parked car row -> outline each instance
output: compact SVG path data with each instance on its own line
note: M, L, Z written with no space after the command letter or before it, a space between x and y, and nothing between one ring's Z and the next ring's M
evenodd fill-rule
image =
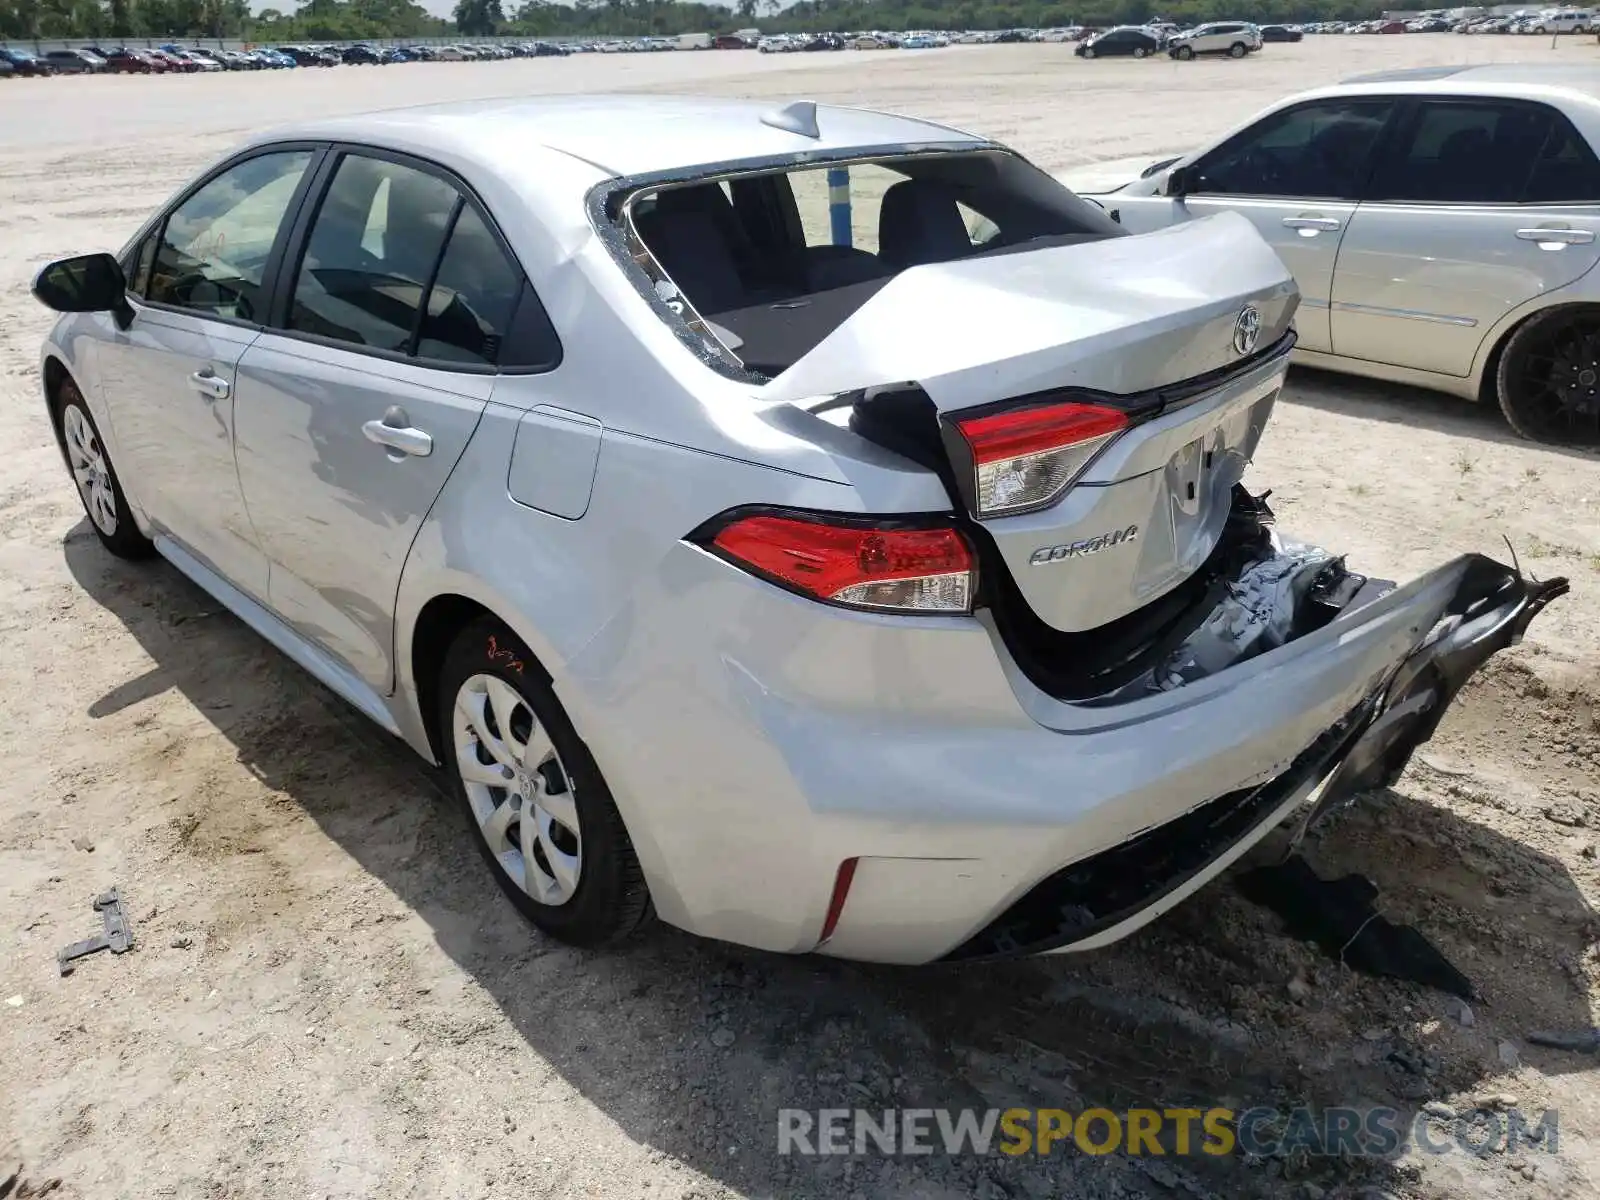
M489 45L419 45L400 47L377 47L363 42L346 45L289 45L238 50L191 47L169 44L157 47L90 47L52 50L41 53L14 47L0 47L0 77L93 74L160 74L388 64L435 61L460 61L567 55L573 48L552 41Z
M1302 27L1305 33L1326 34L1386 34L1454 32L1464 34L1522 34L1533 35L1582 34L1600 32L1600 21L1593 10L1577 8L1552 8L1511 14L1460 16L1443 11L1429 12L1407 18L1384 18L1361 21L1333 21L1309 23Z
M1088 58L1127 55L1142 57L1163 52L1182 60L1213 53L1242 57L1268 42L1300 41L1302 29L1286 25L1257 26L1242 22L1214 22L1192 28L1170 23L1100 29L1085 26L969 32L864 30L756 37L751 34L699 34L576 42L529 41L517 43L381 46L360 42L340 45L286 45L233 50L171 44L155 47L95 46L39 52L19 47L0 47L0 77L108 73L153 74L390 64L433 61L456 62L567 55L574 53L624 53L696 49L756 49L763 53L888 49L932 49L956 44L1079 43L1078 55Z

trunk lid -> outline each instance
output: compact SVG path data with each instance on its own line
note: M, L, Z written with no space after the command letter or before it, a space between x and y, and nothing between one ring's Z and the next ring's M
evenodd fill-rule
M913 386L926 396L949 441L964 411L1035 402L1057 393L1125 410L1132 421L1049 506L1020 515L982 517L968 504L1026 605L1047 627L1067 633L1095 629L1141 609L1184 581L1208 559L1226 525L1233 490L1256 446L1286 369L1289 328L1299 295L1284 265L1245 218L1227 212L1156 232L1083 244L1004 252L908 269L897 276L807 354L760 389L763 399L786 401ZM957 454L945 462L955 477L971 473Z

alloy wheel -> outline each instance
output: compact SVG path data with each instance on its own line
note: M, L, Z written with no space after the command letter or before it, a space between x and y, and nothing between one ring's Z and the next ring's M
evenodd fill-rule
M506 681L491 674L474 674L458 690L453 712L455 758L466 795L487 847L506 876L534 902L554 907L567 903L577 892L583 869L581 832L571 779L547 732L525 699Z
M1503 406L1519 433L1541 440L1587 446L1600 444L1600 322L1592 314L1551 321L1533 330L1510 366Z
M115 537L118 523L115 495L106 458L95 433L79 406L75 404L66 407L63 414L63 429L70 466L84 503L86 511L97 528L107 537Z

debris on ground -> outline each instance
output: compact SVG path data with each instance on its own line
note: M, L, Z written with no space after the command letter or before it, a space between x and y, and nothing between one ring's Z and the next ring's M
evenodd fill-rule
M1244 897L1278 914L1294 937L1315 942L1326 954L1364 973L1402 979L1436 988L1465 1000L1474 997L1473 985L1416 929L1391 923L1372 907L1378 890L1368 878L1354 873L1334 880L1321 880L1302 856L1293 855L1281 863L1255 869L1240 875L1237 884Z
M131 930L116 886L94 901L94 909L101 914L105 929L100 935L71 944L58 952L58 965L61 976L71 974L74 960L105 950L119 955L132 948Z
M1543 1047L1590 1053L1600 1052L1600 1028L1592 1028L1568 1031L1532 1031L1527 1034L1525 1040L1531 1044Z
M0 1200L31 1200L57 1192L62 1187L62 1180L58 1177L35 1182L23 1178L23 1164L19 1163L11 1173L0 1179Z

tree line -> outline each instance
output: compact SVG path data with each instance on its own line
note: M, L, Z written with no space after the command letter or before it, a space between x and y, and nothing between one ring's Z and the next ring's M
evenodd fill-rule
M252 15L249 0L0 0L0 39L232 38L264 42L320 41L451 36L632 36L724 31L758 25L765 33L868 30L989 30L1130 24L1159 19L1190 23L1221 19L1252 20L1260 23L1371 19L1383 11L1377 0L1041 0L802 0L780 11L775 0L736 0L735 8L678 0L457 0L453 19L436 18L413 0L288 0L294 11L271 8Z

